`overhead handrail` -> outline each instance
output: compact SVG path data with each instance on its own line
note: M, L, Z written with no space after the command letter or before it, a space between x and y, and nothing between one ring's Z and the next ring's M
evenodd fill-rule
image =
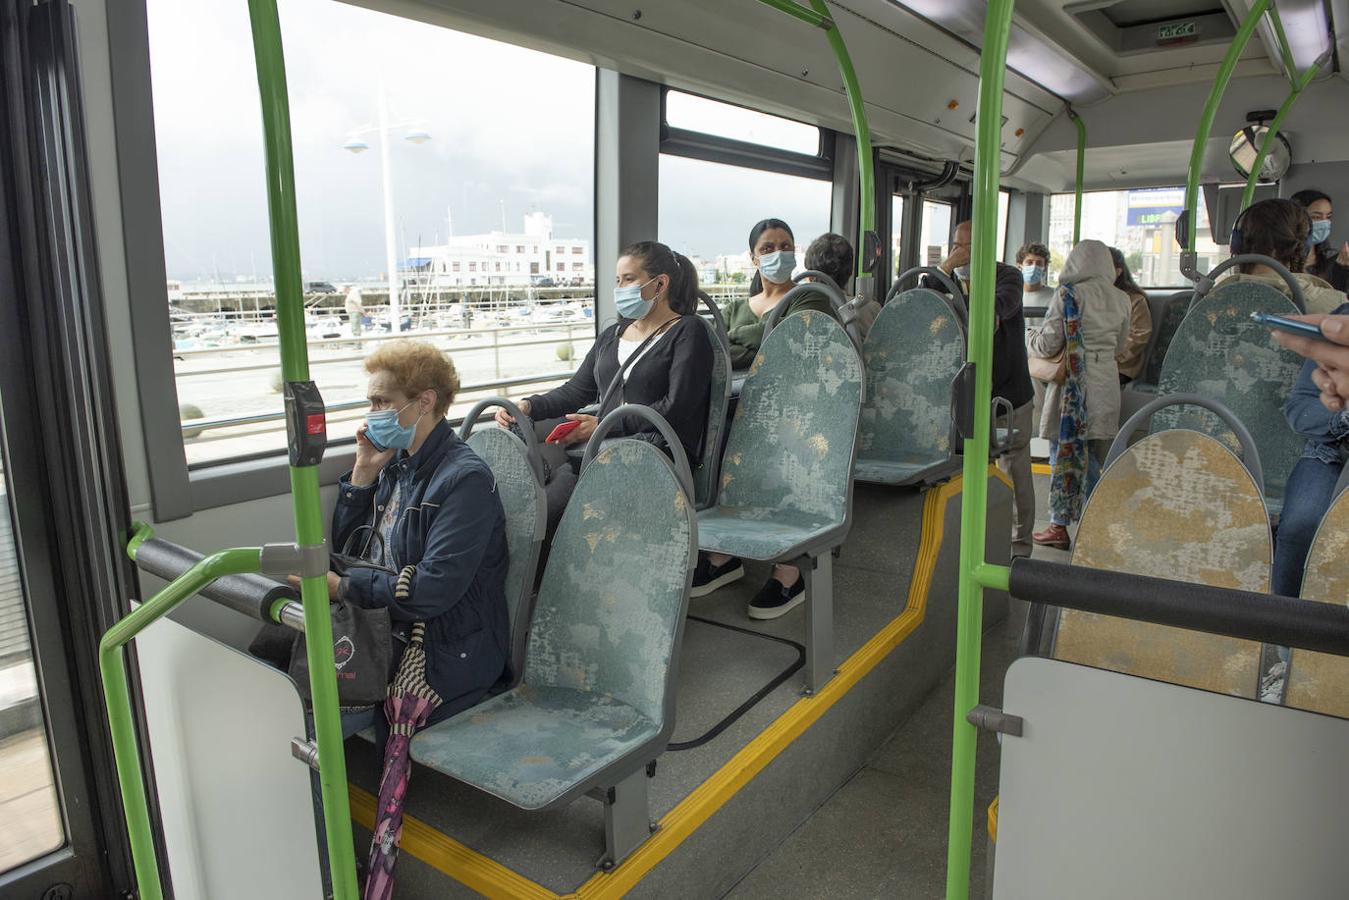
M1197 282L1203 274L1197 271L1196 239L1197 235L1197 210L1199 183L1207 143L1218 108L1239 58L1244 51L1261 18L1271 6L1271 0L1254 0L1232 40L1216 75L1200 117L1190 157L1185 194L1185 205L1181 216L1177 221L1177 238L1182 247L1180 258L1180 271L1193 282Z
M987 485L992 411L992 358L1003 91L1014 0L988 0L980 60L980 78L977 104L973 197L970 307L966 365L956 384L973 382L972 396L962 394L958 422L969 422L974 427L964 437L953 739L946 889L947 900L968 900L973 821L976 730L965 718L978 702L983 593L985 587L1006 590L1008 569L985 562Z
M1215 285L1219 275L1236 266L1244 264L1260 264L1274 270L1289 287L1292 301L1300 312L1306 313L1306 301L1301 287L1287 268L1273 258L1258 254L1237 254L1219 263L1214 269L1200 277L1196 282L1191 306L1198 303Z
M858 79L843 37L824 0L810 0L810 9L790 0L759 0L764 4L824 30L837 62L848 102L854 130L859 174L859 224L856 248L857 272L856 294L864 299L872 299L872 272L879 259L879 241L875 236L875 185L871 135Z
M1264 478L1258 450L1249 430L1224 404L1210 398L1190 393L1178 393L1160 396L1148 402L1128 419L1121 427L1110 447L1102 468L1106 469L1128 448L1130 437L1144 422L1148 422L1157 411L1168 406L1196 406L1207 410L1218 416L1236 436L1242 448L1242 461L1256 483L1260 493L1264 495Z
M1268 126L1252 166L1239 208L1243 210L1251 204L1263 164L1276 139L1283 121L1304 90L1318 72L1331 59L1331 51L1327 50L1310 65L1305 72L1295 78L1292 89ZM1291 66L1291 57L1288 61Z

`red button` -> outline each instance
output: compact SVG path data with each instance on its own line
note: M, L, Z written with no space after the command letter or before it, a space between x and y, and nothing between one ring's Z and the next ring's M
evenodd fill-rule
M326 429L326 413L309 415L306 420L306 430L309 435L317 435L324 434Z

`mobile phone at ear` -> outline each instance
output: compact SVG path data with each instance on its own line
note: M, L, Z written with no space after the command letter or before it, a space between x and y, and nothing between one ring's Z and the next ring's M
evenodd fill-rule
M1250 314L1253 321L1272 329L1277 329L1301 336L1323 341L1328 341L1318 325L1273 314L1260 312L1255 312Z
M555 427L548 435L545 439L545 443L556 443L558 442L580 426L581 422L573 420L562 423Z

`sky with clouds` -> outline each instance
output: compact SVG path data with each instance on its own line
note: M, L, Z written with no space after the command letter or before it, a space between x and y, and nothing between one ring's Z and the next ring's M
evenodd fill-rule
M594 69L588 65L330 0L289 0L280 6L291 106L303 266L306 279L343 280L376 276L385 269L383 206L377 136L361 135L372 149L358 155L342 149L354 133L377 122L378 97L383 90L393 128L390 154L399 250L446 235L448 214L457 235L500 229L518 230L523 215L535 208L551 214L557 236L592 237ZM185 280L270 273L261 123L246 5L226 0L147 0L158 155L168 275ZM789 220L802 244L828 228L829 183L665 157L660 165L659 238L685 252L710 256L742 252L752 222L769 215ZM801 137L772 119L693 106L685 114L725 133L786 144ZM416 145L403 139L412 130L426 131L432 140Z

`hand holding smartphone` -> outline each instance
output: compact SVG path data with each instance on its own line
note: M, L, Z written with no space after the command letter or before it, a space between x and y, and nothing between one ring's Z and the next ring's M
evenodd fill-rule
M1321 341L1328 342L1328 338L1324 335L1318 325L1273 314L1261 312L1253 312L1251 316L1252 321L1272 329L1276 329Z
M552 430L545 439L545 443L553 444L558 443L578 427L582 422L573 420L561 423Z

